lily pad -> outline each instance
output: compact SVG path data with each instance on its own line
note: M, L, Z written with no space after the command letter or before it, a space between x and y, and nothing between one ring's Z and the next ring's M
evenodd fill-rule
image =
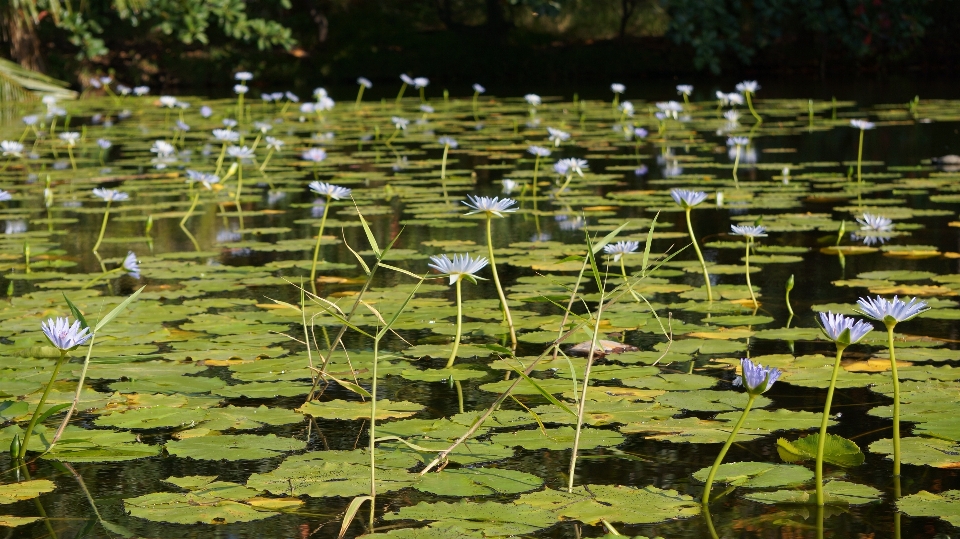
M168 453L174 456L190 458L200 460L256 460L280 456L286 452L300 450L306 448L306 442L292 438L280 437L273 434L262 435L248 434L205 436L169 441L165 447Z
M802 466L753 462L734 462L721 464L715 477L715 481L743 488L772 488L799 485L811 480L814 476L812 471ZM692 476L696 479L705 482L713 466L696 471Z

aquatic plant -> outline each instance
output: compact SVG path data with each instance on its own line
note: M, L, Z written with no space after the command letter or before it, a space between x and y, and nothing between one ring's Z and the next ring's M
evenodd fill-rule
M843 352L847 347L860 341L873 329L872 325L864 321L829 312L820 312L819 321L822 332L827 338L835 343L836 355L825 401L817 443L817 450L815 464L816 498L817 506L822 506L825 502L823 486L823 473L822 469L827 438L827 429L830 419L830 412L839 369Z
M96 188L92 190L93 195L103 200L107 203L98 237L92 251L96 253L102 242L106 229L109 217L110 207L113 202L125 201L129 199L129 194L117 190L102 188Z
M733 381L734 385L743 386L747 392L748 398L739 419L734 426L716 458L706 481L701 499L701 503L705 506L709 504L710 493L715 476L725 456L736 437L757 397L769 390L782 374L778 368L766 367L747 358L743 358L740 362L742 374Z
M474 91L472 98L472 108L475 122L479 121L478 115L479 105L478 99L480 94L486 93L486 87L476 83L471 86Z
M689 99L694 89L692 85L682 84L676 86L677 93L683 97L684 103L685 105L689 106L690 102Z
M859 129L858 155L857 158L857 182L862 184L862 162L863 148L864 134L866 130L870 130L874 128L875 124L866 120L854 119L850 121L850 125L855 128Z
M759 84L755 81L744 81L737 84L736 87L737 91L745 97L749 110L756 120L758 124L762 123L762 119L754 108L752 101L752 97L760 88ZM730 99L731 103L735 101L734 99Z
M437 256L431 256L429 267L441 273L443 277L448 277L450 286L455 284L457 313L456 322L456 331L451 354L444 368L452 368L460 344L462 332L462 303L461 282L465 279L475 284L479 278L475 274L489 263L485 257L472 258L469 254L455 254L452 259L444 254Z
M315 181L310 183L308 187L314 193L326 197L316 242L314 249L311 267L310 277L310 281L315 287L316 279L316 270L318 262L321 242L328 214L331 201L344 199L351 196L351 189L323 182Z
M504 318L504 322L508 325L512 347L516 347L517 341L516 333L511 313L498 274L494 253L492 230L492 219L506 217L502 214L515 212L519 208L513 207L517 202L511 198L485 197L467 195L468 200L462 203L473 210L464 215L471 215L481 213L485 216L486 234L489 262Z
M757 300L752 288L750 273L749 257L752 244L755 238L760 237L766 237L765 227L761 226L741 225L731 225L731 235L741 236L746 238L745 257L745 273L748 289L755 309L759 307Z
M874 297L859 298L857 310L866 317L883 323L887 331L887 340L891 369L891 378L893 386L893 476L900 477L901 463L900 414L901 399L900 394L900 383L896 361L894 341L894 329L898 323L911 320L929 309L926 302L913 297L907 303L895 296L891 301L879 296Z
M674 188L670 192L671 196L676 204L680 206L685 212L687 227L690 239L696 253L701 266L704 277L707 293L708 301L712 302L713 297L710 279L706 264L696 238L693 228L691 218L691 212L694 207L706 200L707 194L701 191L694 191Z
M443 145L444 148L443 153L441 167L441 182L445 201L449 204L445 181L446 177L446 168L448 152L450 148L456 149L459 144L454 138L447 136L443 136L438 139L438 143Z
M734 180L736 189L740 189L738 179L737 172L741 157L742 148L750 143L748 137L737 137L731 137L727 139L727 145L735 148L735 158L732 175Z
M555 172L560 175L566 177L564 182L557 191L555 195L560 196L569 184L574 174L583 177L583 169L587 168L588 164L587 160L575 158L566 158L560 160L555 163L554 168Z
M613 109L617 109L620 95L625 92L625 85L618 83L612 83L610 86L611 91L615 94L612 103Z
M359 109L363 94L365 89L372 88L372 82L368 79L364 77L357 77L357 83L359 87L354 108Z

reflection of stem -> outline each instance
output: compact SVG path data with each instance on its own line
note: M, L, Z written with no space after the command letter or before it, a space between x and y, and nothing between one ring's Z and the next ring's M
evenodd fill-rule
M40 400L33 414L26 430L24 434L24 438L19 451L18 458L22 459L26 456L28 444L32 435L34 429L41 414L41 410L46 402L47 398L62 365L65 361L67 352L61 349L59 359L56 361L53 373L41 396Z
M749 263L750 249L752 238L748 237L746 242L745 261L746 280L747 284L755 310L759 306L752 288L750 273L750 267Z
M753 394L748 394L748 401L738 421L731 432L720 452L716 458L706 481L702 497L702 504L705 508L709 502L710 491L716 474L725 456L736 437L738 432L742 426L757 396Z
M895 355L894 340L894 329L896 322L887 324L888 341L888 345L891 364L891 373L893 385L893 457L894 467L893 474L895 478L899 478L901 469L900 450L900 388Z
M512 346L516 348L517 342L516 334L512 318L502 286L501 286L494 257L494 251L492 241L491 222L492 220L488 214L486 222L486 226L488 250L488 254L492 271L494 283L499 297L504 319L509 327L511 342Z
M68 462L61 462L62 465L70 471L77 481L81 489L88 501L99 522L104 522L91 495L82 478L74 468Z
M817 539L824 539L824 507L821 505L817 507Z
M701 265L707 290L708 301L713 301L712 290L709 274L702 254L700 249L692 226L691 217L691 207L687 207L685 210L688 229L691 241Z
M702 508L702 513L705 519L711 539L720 539L715 528L710 514L708 505L704 504Z
M316 281L315 278L321 242L329 207L332 198L328 195L327 197L318 233L314 251L310 277L311 284L315 293L315 285Z
M901 513L895 506L895 511L893 516L894 534L895 539L901 539ZM901 477L898 475L894 475L894 504L901 496Z
M39 498L35 498L34 503L37 509L39 515L43 518L45 527L53 539L57 539L56 533ZM18 463L19 470L23 472L24 476L27 481L31 480L28 468L21 458Z
M105 213L103 218L102 223L97 242L93 248L93 251L96 252L101 244L102 240L104 236L108 220L111 200L107 200L107 205Z
M830 410L833 398L836 381L841 361L842 354L845 346L837 343L837 352L830 382L827 394L819 432L817 452L815 466L816 497L818 506L824 506L823 479L823 470L822 472L824 450L827 434L827 429L830 417Z
M200 192L198 192L194 195L192 203L187 213L180 222L180 227L192 242L198 252L202 251L196 239L188 229L187 230L186 223L190 218L198 202L200 196Z
M457 313L456 328L455 339L451 354L445 367L449 369L453 366L460 343L462 331L462 302L461 285L462 277L458 276L456 283L456 291Z
M457 393L458 399L459 413L464 413L464 400L462 386L459 380L454 381Z

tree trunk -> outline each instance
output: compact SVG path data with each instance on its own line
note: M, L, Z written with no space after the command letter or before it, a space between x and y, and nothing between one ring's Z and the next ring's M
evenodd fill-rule
M8 5L3 15L4 23L4 31L10 46L10 58L25 67L38 72L43 72L45 68L41 51L41 44L32 20L20 10Z

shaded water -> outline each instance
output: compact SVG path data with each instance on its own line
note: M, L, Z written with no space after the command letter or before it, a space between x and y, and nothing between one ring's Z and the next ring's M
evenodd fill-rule
M103 217L103 205L88 195L90 187L104 185L132 192L132 201L114 205L102 254L110 262L133 248L143 263L143 281L125 277L92 287L104 296L123 295L147 284L139 309L205 304L159 322L132 318L118 322L127 333L99 358L106 364L141 359L202 363L194 374L240 385L233 364L287 355L305 360L304 346L282 339L247 342L244 338L279 331L296 335L298 317L283 322L261 306L275 299L297 304L300 292L277 276L298 284L307 274L319 217L306 183L314 178L313 167L297 157L308 146L324 146L331 156L316 172L320 180L350 186L380 245L399 235L395 265L416 273L426 272L427 255L479 250L486 242L482 226L460 228L462 208L445 207L442 187L455 205L467 194L500 195L503 177L529 182L534 165L526 144L547 144L545 126L561 126L575 134L557 155L587 158L590 172L565 196L517 194L522 210L493 223L501 279L517 309L557 326L559 309L537 298L548 284L538 274L569 280L577 272L549 266L584 249L583 224L600 235L627 221L645 223L623 233L642 242L650 219L661 210L656 232L679 233L656 238L651 253L672 252L686 245L684 217L663 194L675 186L725 192L726 202L717 208L713 197L693 214L706 259L716 265L742 266L743 247L726 248L730 223L774 222L760 246L807 247L796 262L763 264L752 282L762 293L759 314L773 318L750 329L779 329L789 322L782 287L791 274L796 277L791 327L815 328L813 306L852 303L868 288L832 284L870 271L915 270L946 277L959 272L956 202L932 202L928 196L953 190L926 160L957 149L960 102L927 102L914 117L905 110L840 103L836 122L829 102L818 102L814 129L807 129L806 102L758 102L766 123L751 134L756 163L741 163L739 190L733 185L726 145L708 101L690 123L667 122L666 138L636 144L610 129L619 119L606 103L590 102L582 131L573 104L545 103L539 125L527 125L526 105L484 102L484 127L475 130L468 100L445 106L433 99L437 112L426 125L412 125L395 141L396 155L381 142L392 133L393 105L374 105L357 121L348 96L321 121L296 122L297 113L288 111L272 131L289 141L263 178L246 164L242 216L223 198L207 198L188 222L199 250L177 224L191 202L181 176L186 168L211 171L220 148L207 134L232 107L231 101L212 102L215 118L201 121L195 111L204 100L184 97L191 105L185 146L193 151L161 170L152 170L150 144L169 135L176 114L155 109L150 98L117 106L108 100L81 102L70 124L74 126L100 112L130 107L135 115L111 128L89 126L77 173L64 166L64 148L39 145L31 179L17 161L2 174L3 187L16 195L4 212L10 221L25 220L27 231L10 233L2 245L11 285L5 360L13 371L22 347L38 342L40 318L67 312L57 289L84 298L88 315L98 302L78 289L102 267L91 251ZM195 459L164 454L133 461L74 463L103 518L148 537L335 537L349 498L300 496L304 504L288 513L249 523L184 526L126 516L122 500L157 492L177 491L164 478L203 475L244 485L251 474L274 471L285 455L252 461ZM702 487L690 474L712 464L720 444L659 442L640 434L626 434L622 445L582 450L576 484L651 485L699 498ZM456 363L486 370L486 376L453 383L412 381L393 373L380 379L380 394L393 401L409 401L424 406L416 418L442 418L464 411L483 411L498 394L479 387L503 378L504 370L487 369L490 357L463 357ZM715 485L712 518L720 537L817 536L815 507L760 505ZM29 463L31 477L52 479L57 489L38 498L50 520L12 529L10 537L111 536L95 519L78 480L49 459ZM889 458L867 450L865 465L831 474L884 491L882 501L828 512L826 533L835 537L894 537ZM847 228L841 243L851 245L858 199L868 207L949 210L941 215L908 215L895 222L909 224L886 245L931 245L934 255L888 256L879 251L841 258L819 250L835 243L841 220ZM730 361L743 356L833 354L833 345L823 340L790 341L745 337L738 350L670 356L659 366L663 374L694 372L720 379L714 389L736 393ZM891 401L865 384L839 389L832 408L842 416L830 431L855 440L861 448L890 435L890 421L865 413ZM306 441L305 451L348 450L367 447L366 422L319 418L253 430ZM493 466L532 473L554 490L566 488L570 449L521 449ZM420 369L442 367L447 355L418 360L409 345L446 344L452 335L449 323L434 330L416 318L383 345ZM665 277L686 291L649 294L655 309L695 328L714 327L679 294L701 288L703 276L695 272ZM467 321L484 322L465 342L506 344L504 335L491 335L489 312L498 308L492 283L464 284ZM773 387L769 409L821 412L825 390L784 380ZM621 534L672 537L708 537L703 515L655 524L614 524ZM903 494L960 488L953 469L904 465ZM333 204L326 231L359 251L368 243L350 204ZM734 445L725 461L780 462L775 439L800 436L793 430ZM913 321L897 330L936 339L942 349L956 348L958 325L949 316ZM609 337L649 350L667 340L652 325L612 324ZM865 185L859 189L847 174L855 163L859 133L844 118L867 117L884 119L864 139ZM421 501L455 501L408 488L378 495L378 516ZM930 537L954 532L940 519L902 517L901 537ZM353 278L363 274L347 247L327 244L322 259L351 266L321 271L321 275ZM22 278L23 241L31 245L36 273L45 261L77 262L60 276ZM603 527L566 522L522 535L565 538L603 536ZM453 293L437 280L418 297L435 298L444 311L418 306L437 322L452 320ZM281 398L222 397L220 405L296 409L305 393ZM438 182L442 149L435 135L449 133L461 142L447 166L451 178L445 187ZM149 386L113 387L119 378L105 377L87 385L103 394L159 391ZM129 349L160 327L192 332L141 350ZM372 290L409 289L410 279L381 269ZM203 315L250 313L250 325L218 329L227 319L197 325ZM137 430L141 443L163 445L183 427ZM328 278L317 286L319 296L335 298L360 287ZM864 360L884 352L882 341L848 349L846 360ZM515 355L526 358L542 353L547 341L522 338ZM955 281L936 293L938 310L954 308ZM93 141L102 133L115 141L102 168ZM81 428L93 428L106 407L84 410L75 421ZM735 284L745 291L743 272L714 273L715 284ZM41 192L48 172L56 189L55 204L45 209ZM39 510L32 500L9 506L11 515L34 516ZM370 341L348 332L344 342L351 351L370 350ZM320 399L358 400L354 394L334 385ZM256 119L278 116L278 110L258 103L251 109ZM644 112L633 120L656 134L657 122ZM412 119L422 115L408 98L400 114ZM546 405L546 400L530 393L520 397L525 406ZM713 418L717 411L678 411L686 417ZM775 215L810 213L782 226ZM550 160L540 168L541 180L554 181ZM19 138L21 126L9 126L1 139ZM471 501L508 501L516 496L470 497ZM689 248L668 264L695 260ZM540 263L523 259L545 244ZM792 168L789 186L779 179L784 164ZM154 218L149 242L143 232L148 215ZM216 394L173 387L170 393ZM378 530L399 526L395 521L378 521ZM744 109L742 135L753 125ZM936 366L953 365L959 357L936 361ZM616 379L594 382L603 386L620 385ZM617 196L630 190L640 202ZM337 326L329 319L325 323L331 337ZM548 329L531 323L522 332ZM309 386L302 376L289 385ZM818 218L815 230L801 226ZM921 179L941 178L935 187ZM372 126L382 129L378 144ZM504 408L522 410L510 400ZM6 456L1 469L13 469Z

